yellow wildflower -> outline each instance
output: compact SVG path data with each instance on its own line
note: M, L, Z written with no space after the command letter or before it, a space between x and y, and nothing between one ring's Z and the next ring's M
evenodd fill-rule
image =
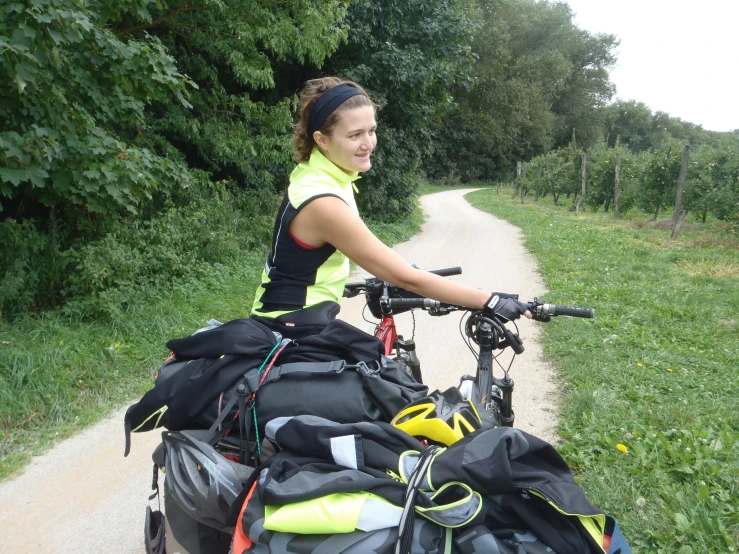
M628 448L623 444L619 443L618 445L617 443L617 448L620 452L624 453L628 453Z
M671 373L674 371L670 368L668 368L667 371Z
M637 362L637 364L636 364L638 367L642 367L643 366L642 362Z
M114 347L115 349L119 349L120 345L119 343L115 343Z

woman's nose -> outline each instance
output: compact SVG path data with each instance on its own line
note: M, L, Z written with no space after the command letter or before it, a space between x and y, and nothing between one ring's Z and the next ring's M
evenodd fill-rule
M371 151L374 147L374 145L371 137L367 136L366 136L364 140L362 141L361 148L365 150Z

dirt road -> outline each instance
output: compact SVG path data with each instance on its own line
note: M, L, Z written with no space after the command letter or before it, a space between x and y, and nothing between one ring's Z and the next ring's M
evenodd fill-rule
M160 438L157 432L133 436L132 455L123 459L123 408L104 421L56 447L45 456L36 458L23 475L0 485L0 545L4 554L27 554L35 551L50 554L143 554L143 518L151 481L151 452ZM462 265L464 274L453 279L490 291L519 292L525 300L545 292L533 258L523 249L521 233L517 228L471 207L464 199L465 189L424 196L421 203L429 217L420 234L395 248L405 259L427 269ZM557 419L552 369L541 360L537 324L527 321L519 324L527 351L514 363L516 426L549 440L553 439ZM416 315L415 335L426 383L443 389L458 384L460 375L474 373L475 362L459 335L457 314L435 319L420 313ZM356 298L342 303L341 318L369 331L373 328L361 319L362 299ZM413 326L410 314L403 314L396 319L401 334L410 336Z

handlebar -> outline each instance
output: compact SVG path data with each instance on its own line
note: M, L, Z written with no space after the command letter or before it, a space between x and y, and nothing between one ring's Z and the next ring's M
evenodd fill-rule
M462 269L458 266L456 267L448 268L435 270L431 270L430 272L443 277L458 275L462 274Z
M353 282L345 284L343 296L349 298L356 297L360 292L381 293L384 286L394 287L375 277L371 277L361 282ZM460 266L433 270L428 271L442 277L448 277L462 274L462 268ZM424 306L413 306L413 308L424 308ZM429 309L431 306L427 306Z
M367 293L368 305L374 316L380 319L386 314L396 314L415 309L423 309L433 316L444 316L456 311L465 311L472 312L466 327L468 336L473 337L477 335L478 323L487 321L495 327L500 340L496 339L494 348L504 348L510 346L518 355L524 351L523 344L517 335L505 326L506 321L498 317L486 318L481 310L473 310L468 307L444 303L428 298L418 296L374 277L370 277L363 282L346 283L344 297L355 297L361 292ZM538 298L526 303L534 321L547 322L553 317L562 316L584 318L594 318L595 314L593 309L583 307L549 304ZM462 274L462 270L459 266L429 271L443 277Z
M441 302L427 298L394 298L386 300L388 308L409 308L413 309L418 308L428 310L433 309L437 309L441 307Z
M539 321L549 321L551 317L562 316L585 318L595 318L595 311L589 308L550 304L545 303L537 298L533 301L527 303L534 320Z

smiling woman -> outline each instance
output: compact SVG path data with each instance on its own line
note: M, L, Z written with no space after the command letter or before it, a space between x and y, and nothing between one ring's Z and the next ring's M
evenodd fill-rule
M414 269L374 235L359 217L354 195L359 174L372 168L371 155L377 143L375 105L364 90L355 83L329 77L308 81L301 92L298 122L293 133L294 158L299 164L292 172L288 189L276 217L272 246L254 302L251 317L290 338L297 338L318 332L336 316L349 272L349 260L381 279L424 296L452 304L481 309L492 297L490 293L450 281L425 271ZM507 304L514 304L512 317L528 314L524 305L507 299Z

